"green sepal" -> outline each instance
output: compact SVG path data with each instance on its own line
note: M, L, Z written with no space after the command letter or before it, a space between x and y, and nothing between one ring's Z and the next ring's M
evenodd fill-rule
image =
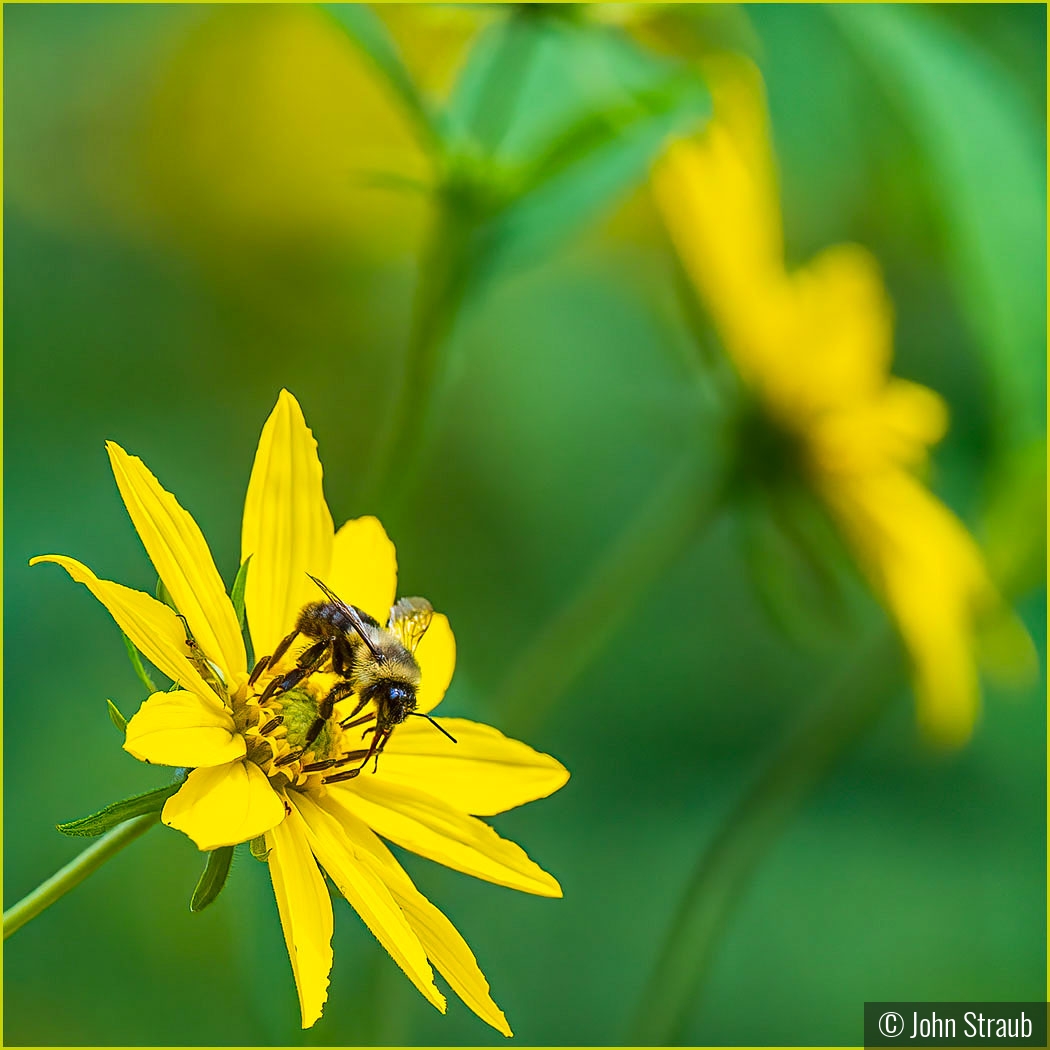
M240 627L243 632L245 625L245 593L247 573L252 556L250 554L241 565L234 581L231 593L231 598Z
M126 732L128 721L119 710L112 700L107 698L106 702L108 712L110 719L117 729L123 734Z
M249 846L251 854L255 859L263 862L267 862L270 851L266 846L265 835L260 835L250 841Z
M193 893L190 904L190 912L200 912L215 900L225 885L231 865L234 850L234 846L222 846L210 852L205 868Z
M181 788L181 781L113 803L95 813L80 819L57 825L57 830L68 836L77 837L93 837L103 834L116 826L136 817L153 813L159 814L166 800Z
M151 695L158 690L143 664L139 652L129 637L121 631L122 636L128 655L130 661L136 674Z
M156 589L156 598L177 613L179 612L174 600L162 580L158 577Z

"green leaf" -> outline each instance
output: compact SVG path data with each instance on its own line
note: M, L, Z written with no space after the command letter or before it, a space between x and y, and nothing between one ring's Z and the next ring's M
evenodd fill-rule
M110 804L97 812L80 819L57 825L57 830L68 836L79 837L93 837L103 834L116 826L136 817L153 813L159 814L166 800L182 786L180 781L172 784Z
M470 51L462 73L458 79L450 106L454 127L465 132L470 142L482 155L491 156L497 152L517 114L526 88L534 70L534 60L544 36L544 28L527 8L518 7L509 16L485 29Z
M249 555L239 569L232 588L231 598L242 632L245 626L245 591L248 568L253 555Z
M257 860L265 862L268 858L270 850L266 847L265 836L260 835L250 841L249 847L252 856Z
M673 113L681 107L688 107L683 120L698 122L700 117L709 112L709 99L703 86L695 77L687 73L677 73L652 89L640 90L618 104L588 112L553 138L526 170L517 195L519 199L541 188L601 151L607 149L626 134L631 134L643 120Z
M156 589L156 598L177 613L180 613L170 593L161 579L158 577Z
M903 119L911 125L933 183L933 200L944 216L961 304L977 336L996 395L997 430L1006 436L1006 445L1024 444L1044 433L1046 400L1045 309L1046 271L1045 139L1040 121L1007 68L999 64L938 13L900 4L848 5L825 6L859 54L867 60Z
M158 690L143 664L139 653L130 638L122 632L122 636L128 655L130 661L136 674L151 695Z
M321 9L325 11L374 65L416 125L424 145L433 145L439 140L431 113L402 59L396 43L377 14L364 4L321 4Z
M116 727L122 734L126 732L128 721L123 715L111 699L106 699L107 708L110 719Z
M508 135L508 150L521 158L511 182L511 200L488 232L489 269L514 270L533 261L613 204L615 200L646 179L652 164L670 135L701 129L710 112L710 95L698 72L680 63L643 52L618 34L555 24L548 32L532 83L548 84L525 99L518 128ZM566 99L560 106L541 105L541 100L558 93Z
M190 906L191 912L200 912L215 900L225 885L229 872L234 851L234 846L224 846L210 852L205 868L192 895Z
M492 270L510 271L526 266L586 224L648 176L649 169L670 135L689 126L698 126L703 114L702 101L707 96L701 92L687 92L675 99L674 91L655 93L645 100L654 104L659 97L668 103L669 109L634 107L589 116L553 150L530 175L522 191L493 225L489 246Z

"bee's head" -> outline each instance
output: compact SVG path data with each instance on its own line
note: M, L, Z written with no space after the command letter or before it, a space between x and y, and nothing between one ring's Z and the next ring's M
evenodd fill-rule
M401 724L416 707L416 692L413 686L404 682L380 681L368 690L368 698L376 703L377 713L377 721L380 726L391 726Z

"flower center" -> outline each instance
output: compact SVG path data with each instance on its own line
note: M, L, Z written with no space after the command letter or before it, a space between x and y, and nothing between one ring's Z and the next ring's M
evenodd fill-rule
M276 788L291 787L303 790L321 790L326 778L335 776L344 780L346 771L356 768L367 753L373 718L368 718L372 705L362 709L346 729L339 724L346 715L345 704L356 707L356 695L333 706L324 704L333 687L345 680L329 672L315 672L293 688L266 695L271 682L285 673L284 667L265 672L251 687L245 682L232 696L234 722L245 738L248 759L261 768Z

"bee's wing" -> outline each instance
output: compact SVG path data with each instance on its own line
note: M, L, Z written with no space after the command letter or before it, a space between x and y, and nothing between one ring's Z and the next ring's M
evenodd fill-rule
M387 627L409 652L414 652L430 625L434 611L429 601L420 597L400 598L391 610Z
M366 632L366 625L356 608L346 603L332 592L322 581L310 574L306 575L321 589L328 599L339 607L342 612L351 622L362 641L377 660L381 661L385 658L382 653L375 645Z

